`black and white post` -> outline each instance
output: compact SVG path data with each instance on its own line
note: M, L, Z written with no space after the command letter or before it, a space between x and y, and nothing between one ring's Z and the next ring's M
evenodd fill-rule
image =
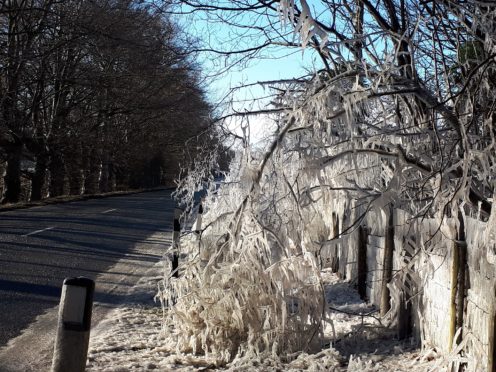
M175 208L174 212L173 233L172 246L173 250L172 265L172 276L178 279L179 275L179 271L178 267L179 261L179 255L180 233L181 228L180 223L180 218L183 211L179 208Z
M201 198L198 208L198 210L194 227L194 231L198 239L199 239L201 235L202 223L202 218L204 210L203 206L204 202L204 198Z
M95 284L93 280L82 277L76 278L68 278L64 280L59 308L58 325L52 364L52 372L81 372L85 371L90 333L93 299Z

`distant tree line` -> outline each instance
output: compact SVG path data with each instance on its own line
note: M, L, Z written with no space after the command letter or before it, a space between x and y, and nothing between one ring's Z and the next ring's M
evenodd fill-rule
M206 101L195 67L178 37L179 27L162 12L154 11L147 2L128 0L95 0L89 1L67 0L5 0L0 3L0 160L2 203L13 203L23 200L39 200L47 196L90 194L123 189L156 186L176 176L186 143L192 144L189 154L195 149L195 142L216 142L211 136L198 137L207 127L212 108Z

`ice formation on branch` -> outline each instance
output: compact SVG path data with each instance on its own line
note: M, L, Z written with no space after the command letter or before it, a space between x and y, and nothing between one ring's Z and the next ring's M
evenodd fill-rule
M249 356L270 355L285 357L296 351L308 351L320 343L326 316L319 269L319 251L326 242L344 238L355 230L366 214L372 210L383 212L393 207L403 209L415 217L437 217L441 230L446 216L456 216L460 210L480 219L495 218L491 206L495 178L496 54L493 37L496 23L495 9L476 5L470 8L473 24L466 24L465 10L455 5L443 7L439 21L447 24L457 18L465 27L457 36L449 31L447 37L458 37L456 53L437 51L445 47L442 35L428 34L432 28L432 17L422 17L422 9L409 1L406 15L411 21L402 33L384 29L386 20L369 7L359 10L366 2L356 2L336 15L335 29L324 29L311 13L306 1L279 1L278 11L282 20L291 24L305 47L316 34L322 42L311 45L320 49L326 68L304 81L280 83L274 101L278 108L278 129L267 148L258 152L245 147L233 162L231 170L220 189L208 195L201 239L185 243L191 252L199 252L185 267L181 279L167 279L161 295L165 302L173 305L167 313L166 325L174 325L174 345L182 351L202 352L212 356L220 363ZM191 180L182 184L185 188L209 174L203 169L190 174ZM330 39L349 51L336 56L340 49L330 49ZM416 244L421 247L435 244L418 239ZM402 286L403 276L390 286ZM343 40L351 28L354 36ZM366 9L369 16L357 19ZM343 216L337 224L333 215Z

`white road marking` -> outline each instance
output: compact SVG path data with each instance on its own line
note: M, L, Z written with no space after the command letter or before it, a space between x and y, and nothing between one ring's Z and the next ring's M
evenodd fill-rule
M25 236L29 236L33 235L46 231L50 230L55 228L55 226L51 227L50 227L43 229L34 231L25 235Z
M111 209L107 210L100 213L105 214L116 210L118 209Z

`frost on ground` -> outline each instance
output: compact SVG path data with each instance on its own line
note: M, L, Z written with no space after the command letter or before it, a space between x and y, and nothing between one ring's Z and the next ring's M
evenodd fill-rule
M279 370L290 371L370 370L425 371L442 359L431 353L426 359L409 343L395 341L392 333L380 324L373 309L362 302L349 284L339 281L335 274L321 270L317 257L322 245L337 238L339 229L332 217L348 208L343 195L331 195L316 183L331 184L335 174L330 171L318 177L310 170L304 174L297 171L309 168L306 160L294 155L263 158L260 166L254 166L249 150L233 163L222 187L215 189L212 181L204 205L203 223L199 237L190 234L181 239L179 278L171 277L171 262L165 258L160 280L149 281L149 300L159 288L157 297L163 307L151 302L120 309L101 327L92 341L89 370L97 371L218 369L236 371L256 370L263 371ZM201 190L204 175L192 172L188 176L197 178L186 182L182 190L190 195L189 206L193 203L193 190ZM310 194L296 190L299 182L315 191ZM279 161L291 164L282 167Z
M442 358L431 351L421 352L408 342L395 341L390 331L381 326L374 316L374 309L361 300L356 292L349 283L340 281L336 275L324 269L322 276L325 287L326 304L331 308L324 334L329 342L322 345L322 349L312 354L296 353L284 360L275 356L262 353L256 357L240 357L218 368L216 359L200 354L196 355L180 353L170 347L170 339L173 328L163 328L163 309L153 301L158 277L153 275L140 281L129 296L130 302L114 310L92 332L87 371L145 371L149 370L168 371L190 371L209 370L244 371L248 370L269 371L277 370L284 371L420 371L437 370ZM155 269L160 270L160 264Z

